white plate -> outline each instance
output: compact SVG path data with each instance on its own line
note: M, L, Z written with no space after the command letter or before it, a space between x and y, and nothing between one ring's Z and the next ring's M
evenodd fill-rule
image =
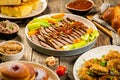
M0 14L0 18L9 19L24 19L36 16L40 14L44 11L45 11L46 7L47 9L47 4L46 0L40 0L42 3L42 5L39 5L38 9L33 11L31 11L33 12L28 15L23 17L13 17L2 14Z
M46 71L49 77L48 80L60 80L60 79L55 72L54 72L50 69L45 66L44 66L40 64L28 61L8 61L10 62L5 62L0 64L0 67L8 63L18 62L25 63L29 63L33 65L33 67L41 68L42 69Z
M37 44L33 41L31 39L28 34L28 30L26 25L25 32L27 39L27 41L32 48L41 53L48 54L46 55L59 56L68 56L77 55L89 50L95 43L97 38L93 41L88 43L88 44L80 48L71 50L55 50L49 49L45 47L41 46L38 44ZM87 26L89 27L89 26L93 28L95 30L97 30L96 26L90 21L87 19L81 16L74 15L72 14L68 14L66 12L64 17L68 17L74 20L75 20L79 21L83 23ZM37 17L39 18L50 17L54 15L58 14L60 13L55 13L53 14L48 14L43 16Z
M104 56L106 54L110 51L108 50L116 50L120 52L120 47L115 45L106 45L108 46L103 46L92 49L86 52L79 57L76 61L73 68L73 73L75 80L81 80L79 79L77 74L79 73L77 72L80 67L82 67L83 63L88 60L92 58L101 58L103 54ZM85 61L84 62L84 60L85 60Z

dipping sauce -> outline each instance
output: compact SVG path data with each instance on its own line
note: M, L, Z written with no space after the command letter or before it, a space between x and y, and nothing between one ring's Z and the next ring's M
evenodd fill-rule
M22 49L22 47L19 43L10 41L11 42L7 42L1 45L0 46L0 52L6 54L14 54L19 53Z
M75 9L81 10L85 11L83 10L87 10L91 8L93 4L92 1L86 0L77 0L70 2L67 6L67 7Z
M8 21L8 20L4 21L1 21L0 24L0 33L9 34L11 34L17 32L19 29L18 25L16 23Z

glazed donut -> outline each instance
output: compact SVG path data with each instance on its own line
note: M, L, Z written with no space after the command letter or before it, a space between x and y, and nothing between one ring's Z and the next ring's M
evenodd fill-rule
M30 76L28 67L21 63L17 63L15 62L13 63L8 63L4 65L1 69L1 72L3 79L8 80L29 80L29 78Z
M36 73L35 80L48 80L48 76L46 71L40 68L34 68L34 69Z

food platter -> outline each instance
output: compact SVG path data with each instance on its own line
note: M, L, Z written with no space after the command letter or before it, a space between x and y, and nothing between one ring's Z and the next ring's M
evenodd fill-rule
M78 76L78 72L77 72L79 68L81 68L84 62L90 59L95 58L100 58L104 55L105 55L110 51L108 50L112 50L119 51L120 53L120 47L115 45L109 45L105 46L101 46L90 50L86 52L77 59L74 65L73 69L73 73L75 80L80 80Z
M40 0L42 3L42 5L38 5L40 6L34 11L31 11L33 12L28 15L23 17L13 17L2 14L0 14L0 18L9 19L24 19L33 17L38 15L45 11L45 10L47 7L47 1L45 0Z
M0 64L0 68L4 65L8 63L20 62L23 63L28 63L33 65L33 67L38 68L40 68L46 71L49 77L48 80L60 80L56 73L51 70L43 65L36 63L28 61L8 61L10 62L5 62Z
M35 42L34 40L33 42L28 34L28 28L26 25L25 31L25 35L26 33L27 40L30 46L37 51L41 53L48 54L46 55L60 56L68 56L80 54L88 50L95 44L97 37L92 41L86 45L80 48L71 50L54 50L47 48L41 46L36 43ZM80 16L75 15L71 14L69 14L65 13L65 16L66 18L69 17L74 20L80 21L81 22L88 26L92 27L94 30L98 30L97 29L93 23L86 19ZM39 18L52 17L50 16L56 15L61 13L53 13L55 14L50 14L38 17Z

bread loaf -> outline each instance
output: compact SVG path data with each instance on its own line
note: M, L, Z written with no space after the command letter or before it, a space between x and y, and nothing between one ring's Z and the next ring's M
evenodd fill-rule
M32 11L37 9L40 3L40 0L21 0L25 2L23 2L19 5L7 6L1 6L1 13L4 14L8 16L19 17L23 17L30 14ZM26 1L27 1L27 2L26 3Z
M21 4L21 0L0 0L0 5L20 5Z
M22 2L26 2L30 0L22 0Z
M1 7L1 13L9 16L18 17L22 17L27 15L32 12L32 6L28 5L22 5L20 6L16 6L12 7L6 6Z
M111 24L112 28L116 30L118 33L119 35L120 33L120 5L116 5L116 6L108 8L103 14L102 17L104 20Z
M19 5L23 2L27 2L29 0L0 0L0 5Z

